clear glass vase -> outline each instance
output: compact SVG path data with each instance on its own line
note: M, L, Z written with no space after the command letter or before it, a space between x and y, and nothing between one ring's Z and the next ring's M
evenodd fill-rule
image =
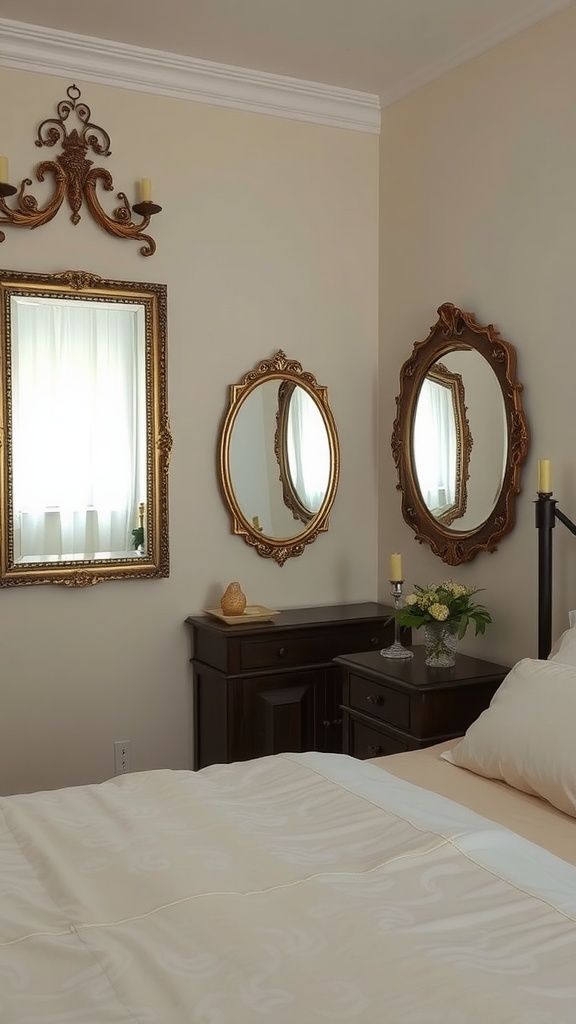
M442 668L454 666L458 642L458 634L457 627L447 622L426 623L423 628L424 632L424 642L426 653L425 663L429 666Z

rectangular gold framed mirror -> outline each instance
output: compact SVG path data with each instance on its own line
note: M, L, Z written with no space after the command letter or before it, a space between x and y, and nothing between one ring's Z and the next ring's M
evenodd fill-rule
M168 469L172 442L167 411L166 362L166 285L106 280L82 270L51 275L0 270L0 362L2 397L0 409L0 586L57 583L76 587L118 578L167 577L169 572L168 519Z

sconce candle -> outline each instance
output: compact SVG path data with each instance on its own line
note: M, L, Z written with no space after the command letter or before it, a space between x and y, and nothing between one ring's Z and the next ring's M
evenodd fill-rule
M551 478L551 465L550 460L538 460L538 493L552 493Z
M399 582L403 581L402 566L402 558L400 553L393 553L390 557L390 582Z
M5 183L9 183L8 160L6 156L0 156L0 182Z
M151 182L151 178L143 178L140 182L140 202L150 202L152 197Z

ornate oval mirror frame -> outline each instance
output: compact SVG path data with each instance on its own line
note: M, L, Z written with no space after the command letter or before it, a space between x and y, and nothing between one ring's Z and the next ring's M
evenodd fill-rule
M494 551L499 540L512 530L515 520L515 499L520 490L521 467L527 455L529 435L521 403L522 384L516 379L516 356L513 346L502 340L493 325L480 325L471 313L465 312L448 302L438 308L439 318L426 339L415 344L412 355L402 366L396 416L391 440L392 452L398 475L397 489L402 492L402 516L414 531L419 542L426 542L446 564L455 565L471 560L481 551ZM414 456L413 437L416 408L422 384L429 374L434 373L438 361L457 351L474 351L486 360L494 375L501 394L506 434L506 443L499 492L495 495L491 511L482 522L467 529L458 530L454 516L449 523L433 515L426 505L419 486ZM464 448L461 479L468 474L471 447L475 431L464 418L462 422ZM485 408L486 417L494 416L494 411L488 402Z
M68 271L54 275L0 271L0 361L2 396L0 408L0 587L52 583L77 587L115 579L168 577L169 573L167 476L172 442L167 411L166 376L166 316L167 290L165 285L106 280L85 271Z
M313 374L303 370L299 362L287 358L280 349L272 359L262 361L230 388L229 405L224 415L219 438L219 478L224 499L231 515L233 533L238 535L262 557L273 558L281 567L288 558L301 555L307 546L329 527L329 515L338 486L340 459L337 431L328 401L326 388L318 384ZM312 511L298 490L290 470L287 438L290 403L297 388L301 389L311 400L326 434L320 439L328 457L328 466L317 511ZM276 519L282 523L276 530L266 524L275 518L269 509L276 510ZM239 493L238 481L247 482L244 498ZM308 436L303 449L308 453L313 442Z

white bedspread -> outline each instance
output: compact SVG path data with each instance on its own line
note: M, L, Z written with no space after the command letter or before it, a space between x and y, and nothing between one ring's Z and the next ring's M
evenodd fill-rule
M220 1024L361 1022L365 1024L576 1024L576 869L479 816L369 764L338 755L311 753L276 756L239 764L209 767L198 773L161 771L124 776L101 785L0 799L0 1024Z

